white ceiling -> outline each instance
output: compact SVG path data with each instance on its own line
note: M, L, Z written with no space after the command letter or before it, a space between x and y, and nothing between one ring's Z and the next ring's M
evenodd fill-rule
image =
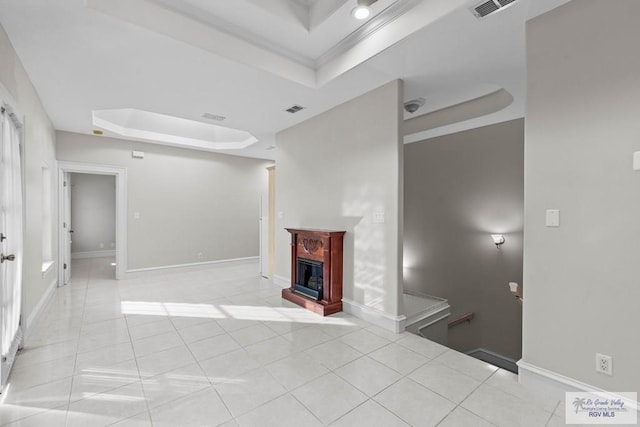
M202 117L203 112L227 117L220 125L249 132L260 141L249 147L227 153L262 158L273 158L275 133L397 78L405 79L405 100L424 96L427 104L413 116L447 107L504 88L514 96L513 105L487 116L409 136L407 142L524 116L525 76L525 47L524 22L569 0L521 0L502 11L478 21L468 9L477 3L464 0L380 0L373 5L375 17L363 24L349 17L355 0L0 0L0 22L9 36L57 129L88 134L92 133L92 110L134 109L211 123ZM282 110L297 103L307 108L293 115Z

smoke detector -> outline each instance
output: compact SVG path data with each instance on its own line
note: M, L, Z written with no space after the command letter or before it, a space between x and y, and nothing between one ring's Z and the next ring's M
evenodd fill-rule
M516 2L518 0L486 0L470 8L471 12L478 18L483 18L489 15L499 11Z
M421 97L408 101L404 103L404 108L407 112L412 114L425 104L425 99Z

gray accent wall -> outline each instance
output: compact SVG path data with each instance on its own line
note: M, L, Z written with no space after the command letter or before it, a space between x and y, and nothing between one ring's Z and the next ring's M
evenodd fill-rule
M522 282L522 257L524 169L524 119L519 119L405 145L404 272L404 289L448 299L451 309L451 320L471 311L476 315L472 321L449 329L448 346L461 351L483 348L515 360L521 357L522 309L509 291L508 281ZM491 239L490 234L504 234L506 242L498 250Z
M634 171L632 165L633 152L640 151L640 27L640 2L633 0L603 1L575 0L527 23L527 114L525 162L525 207L524 279L525 283L523 361L540 368L610 391L640 392L640 341L638 337L640 288L640 171ZM613 376L596 373L595 353L613 357ZM560 209L560 228L545 227L546 209Z
M268 161L117 139L64 132L57 132L57 160L127 167L127 220L128 270L180 265L259 256L259 219L260 197L267 184L267 166L273 163ZM132 158L132 150L145 152L144 160Z
M115 225L116 211L116 185L115 176L73 173L70 178L71 184L71 222L74 232L72 238L72 254L81 253L107 251L114 251L116 235Z

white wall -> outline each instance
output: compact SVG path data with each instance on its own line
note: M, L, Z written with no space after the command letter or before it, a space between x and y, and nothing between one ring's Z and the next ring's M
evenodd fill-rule
M127 168L128 230L128 270L140 269L259 256L259 200L267 179L266 167L273 162L122 140L63 132L57 132L57 160L113 165ZM144 159L134 159L130 153L134 150L146 152ZM135 219L135 212L139 213L139 219Z
M24 246L24 271L23 275L25 306L25 315L29 318L45 294L48 287L55 282L57 276L55 267L43 277L42 273L43 251L42 232L43 184L42 171L43 161L50 168L55 168L55 131L42 105L38 95L14 50L3 28L0 26L0 83L13 99L17 107L25 117L25 143L24 152L25 172L25 200L26 232ZM57 228L52 224L52 234L53 259L57 259L57 247L53 242L57 242ZM53 180L51 191L55 191ZM55 213L51 221L55 221ZM56 212L55 205L52 212Z
M466 352L480 347L516 360L521 358L522 309L510 292L507 285L511 280L522 284L522 256L524 168L524 120L519 119L405 145L405 177L404 284L406 289L448 299L451 309L451 320L472 311L476 315L472 321L449 329L448 346ZM498 250L493 243L490 234L504 234L506 242Z
M399 129L402 93L402 81L393 81L373 91L277 134L276 173L276 210L282 212L285 217L277 222L277 258L276 275L290 279L290 236L284 227L297 227L346 230L344 261L343 297L392 316L401 314L399 294L402 288L400 260L402 255L401 245L402 215L402 149ZM373 213L377 211L386 213L385 224L373 224Z
M640 57L638 53L640 4L637 0L619 0L615 2L581 0L572 2L527 23L528 98L526 107L525 172L524 312L523 360L528 363L606 390L624 392L640 391L640 341L638 337L638 309L640 298L640 172L632 170L632 153L640 150ZM595 373L595 352L613 356L613 377ZM560 228L545 228L545 209L561 209Z
M92 252L114 251L116 235L115 225L116 209L116 195L115 191L116 185L115 176L72 173L70 177L71 185L71 224L74 231L72 239L72 254L80 254L87 255Z

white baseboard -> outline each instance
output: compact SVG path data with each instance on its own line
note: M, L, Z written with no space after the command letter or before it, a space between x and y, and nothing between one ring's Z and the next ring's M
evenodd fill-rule
M381 328L392 332L399 333L405 331L406 321L406 316L393 316L371 307L363 305L354 301L344 298L343 299L343 311L377 326Z
M484 348L479 348L466 352L466 354L473 357L514 373L518 373L518 366L517 361L507 357Z
M292 279L277 275L274 275L272 280L274 284L283 288L287 288L291 287L291 280Z
M354 316L387 330L397 333L404 332L406 324L406 316L393 316L371 307L366 306L348 299L342 298L343 307L343 311ZM291 285L291 279L284 276L274 275L273 279L273 283L283 288L289 288Z
M225 264L235 263L254 262L258 261L259 257L255 256L253 257L249 257L219 260L201 262L195 263L163 266L139 269L126 270L126 279L162 273L167 273L167 270L175 270L181 272L196 271Z
M94 258L111 257L115 257L117 251L113 250L105 250L101 251L96 251L78 252L72 253L71 256L72 259L81 259Z
M39 318L51 299L58 284L57 278L54 278L50 284L45 291L43 295L27 318L26 321L24 336L26 338L30 333L33 329L33 327Z
M528 363L521 360L517 362L519 373L518 377L519 383L531 389L564 401L566 392L597 392L612 393L612 392L593 386L534 365ZM640 402L636 402L636 408L640 414ZM619 392L631 391L633 390L616 390Z

